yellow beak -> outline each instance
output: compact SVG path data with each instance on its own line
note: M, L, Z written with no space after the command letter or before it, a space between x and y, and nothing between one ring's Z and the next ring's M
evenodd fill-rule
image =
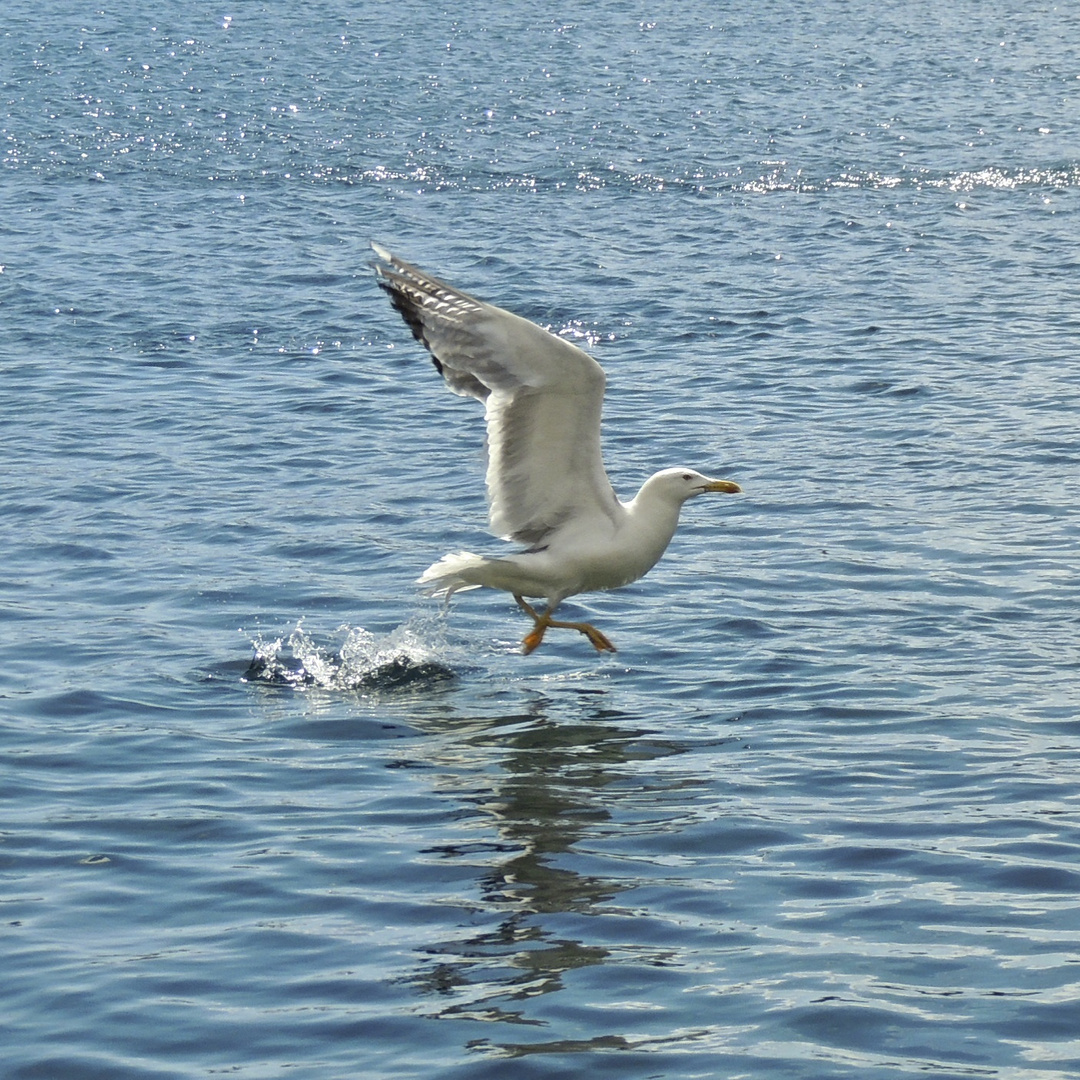
M742 489L739 485L733 482L725 480L715 480L706 485L704 490L708 492L737 493L741 493Z

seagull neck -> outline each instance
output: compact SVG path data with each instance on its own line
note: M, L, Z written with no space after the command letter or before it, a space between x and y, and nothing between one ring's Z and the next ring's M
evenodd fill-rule
M628 516L639 535L651 537L659 545L661 551L666 547L677 529L682 502L675 501L646 482L632 501L625 505Z

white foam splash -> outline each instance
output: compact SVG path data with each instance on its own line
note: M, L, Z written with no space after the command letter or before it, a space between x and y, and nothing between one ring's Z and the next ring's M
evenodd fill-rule
M339 626L337 632L346 634L344 640L336 650L320 642L299 623L288 636L270 639L258 634L252 641L254 656L245 678L250 682L308 688L379 691L452 678L453 671L449 664L449 650L440 624L430 619L417 619L401 625L385 635L377 635L362 627Z

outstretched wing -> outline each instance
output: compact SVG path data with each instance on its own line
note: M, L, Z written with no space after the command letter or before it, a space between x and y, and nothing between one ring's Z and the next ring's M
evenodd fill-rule
M376 276L417 339L428 349L451 391L485 401L488 451L487 487L490 528L496 535L532 545L542 545L547 536L569 519L601 515L617 522L621 508L602 464L600 426L605 379L602 368L582 350L525 319L464 294L373 244Z

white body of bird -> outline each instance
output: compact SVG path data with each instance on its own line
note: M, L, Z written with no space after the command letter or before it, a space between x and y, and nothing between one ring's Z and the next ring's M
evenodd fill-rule
M430 595L450 597L455 592L478 587L496 588L527 597L543 597L551 607L578 593L616 589L641 578L661 559L677 529L681 507L686 500L704 492L715 482L690 469L669 469L650 476L632 502L619 504L615 520L582 519L565 523L545 546L500 558L490 558L466 552L448 554L427 569L420 579Z

